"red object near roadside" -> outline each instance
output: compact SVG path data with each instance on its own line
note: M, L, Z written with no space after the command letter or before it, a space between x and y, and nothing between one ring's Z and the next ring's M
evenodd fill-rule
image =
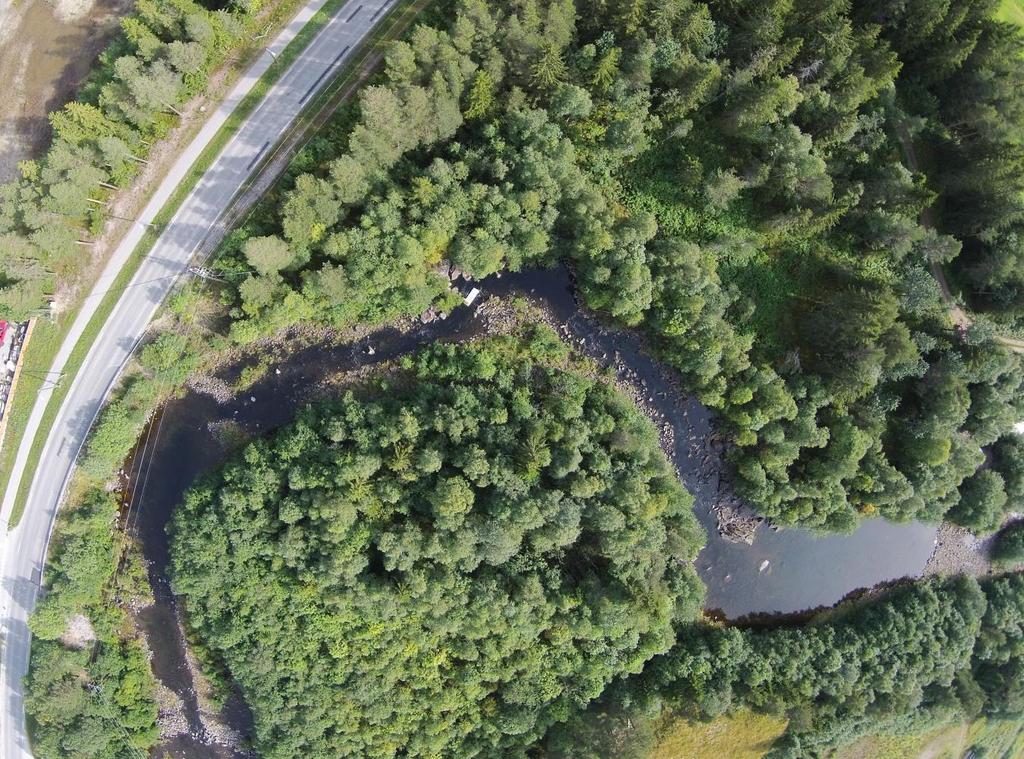
M1 343L4 339L9 326L8 322L4 320L0 320L0 341Z

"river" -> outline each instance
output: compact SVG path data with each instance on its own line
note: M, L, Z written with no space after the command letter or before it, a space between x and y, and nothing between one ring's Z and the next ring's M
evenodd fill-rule
M732 621L755 615L789 613L834 604L853 591L922 572L931 553L937 528L919 523L895 524L880 519L868 520L850 535L822 535L799 529L773 530L762 523L752 546L728 542L718 535L711 508L719 497L721 467L709 458L707 442L713 431L711 413L695 400L678 396L671 371L641 351L636 335L606 328L576 306L568 273L563 268L507 275L480 283L485 297L523 295L544 308L563 329L563 337L600 363L615 365L624 381L642 390L645 405L659 426L669 424L674 431L672 458L686 486L695 497L695 513L707 532L707 544L696 560L697 569L708 588L705 608ZM388 327L352 344L305 347L274 366L248 390L221 404L208 395L192 392L168 403L153 427L149 452L135 457L130 477L139 491L137 532L148 560L157 603L144 620L154 652L155 675L183 698L193 738L181 737L172 756L235 756L233 752L209 748L199 718L180 635L173 623L177 609L165 576L170 556L166 528L174 509L195 478L217 467L245 440L290 422L299 408L326 391L326 377L395 358L433 341L466 339L486 333L486 323L473 308L459 307L448 318L404 332ZM250 719L238 701L230 706L229 722L244 732ZM226 369L225 379L237 377L243 367Z

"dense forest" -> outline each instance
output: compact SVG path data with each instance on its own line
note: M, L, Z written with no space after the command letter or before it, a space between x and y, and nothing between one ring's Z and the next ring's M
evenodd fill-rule
M1021 43L1014 29L993 19L994 3L971 0L900 4L809 0L698 2L685 0L462 2L444 25L422 26L390 51L379 83L362 90L357 114L305 153L287 183L230 241L219 262L237 284L224 295L235 319L233 334L242 343L299 321L322 320L341 326L419 312L446 296L448 265L480 278L497 271L569 261L586 304L620 323L641 326L660 355L680 371L688 388L714 407L731 436L739 491L763 513L781 522L847 530L863 515L936 520L945 516L983 532L997 527L1010 500L1008 480L1020 481L1020 459L985 457L1006 438L1020 411L1021 361L997 340L997 330L1014 328L1013 248L1005 246L1024 207L1019 157ZM931 271L943 268L977 286L975 326L956 329ZM912 150L926 169L910 170Z
M659 450L653 428L622 395L567 361L566 349L544 329L465 345L437 345L403 361L401 367L322 406L307 409L293 425L250 445L220 473L195 487L175 518L174 583L184 597L193 630L241 686L256 716L256 748L265 756L645 758L650 747L644 725L664 715L708 720L742 707L786 718L789 727L768 755L773 759L811 757L870 733L913 733L956 720L1020 718L1024 707L1024 575L919 580L848 602L802 623L721 627L696 618L702 592L690 562L701 541L688 498Z
M722 422L740 494L773 520L841 531L865 516L954 521L979 532L994 531L1024 495L1024 443L1010 431L1023 412L1021 359L1005 346L1024 313L1021 39L986 0L715 0L437 0L426 22L392 47L374 84L298 157L285 181L227 242L217 261L231 342L247 346L296 323L375 324L455 303L448 276L452 266L478 279L503 270L568 263L584 303L611 322L635 327ZM520 338L431 348L248 448L218 475L197 485L176 517L174 578L195 632L241 686L257 717L256 748L265 756L643 757L637 726L664 714L704 720L744 707L786 717L788 728L773 757L816 757L869 731L913 732L952 719L1020 717L1024 704L1024 581L1021 576L911 582L791 625L724 627L697 620L701 589L690 562L702 542L686 495L639 412L542 329ZM98 624L95 658L59 643L71 613L98 614L109 585L111 505L97 498L70 520L35 628L30 713L37 742L59 756L79 732L116 757L111 725L126 724L135 745L152 742L152 706L140 675L139 654L113 619ZM19 251L0 278L3 315L29 311L61 268L58 245L98 219L82 197L105 164L96 128L66 131L99 113L129 148L170 123L163 100L151 105L149 126L113 106L133 64L97 76L91 109L54 119L72 169L42 159L0 198L4 250ZM195 365L198 348L167 332L146 348L143 375L130 381L91 441L83 471L94 479L110 475L156 398L150 376L178 385ZM157 42L129 25L124 55L158 77L187 25L149 27ZM1024 556L1024 530L1017 521L998 534L994 556L1009 566ZM945 277L965 295L974 326L957 325L938 281Z
M995 719L1020 718L1024 708L1024 576L1017 574L977 582L970 578L922 581L865 601L848 603L805 624L764 629L721 628L700 624L680 628L677 645L668 654L655 658L640 676L618 682L588 711L553 730L544 748L546 756L600 759L611 756L644 759L650 747L640 740L642 724L663 712L705 720L742 706L788 718L788 730L767 755L771 759L823 756L827 749L866 734L919 732L939 724L985 715Z
M255 747L263 757L513 756L602 692L612 677L639 672L647 660L671 648L675 624L695 619L704 592L691 563L703 541L689 498L659 447L654 428L627 399L603 381L563 367L567 353L550 329L521 336L426 349L393 374L300 415L295 424L250 445L215 478L194 488L175 516L174 587L186 600L189 623L240 684L256 719Z

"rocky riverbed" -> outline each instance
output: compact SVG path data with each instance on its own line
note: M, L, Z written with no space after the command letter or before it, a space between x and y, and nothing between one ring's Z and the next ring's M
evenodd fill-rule
M991 552L997 533L985 536L978 536L965 528L945 522L939 527L935 542L934 549L924 571L925 575L934 575L967 574L979 577L1002 570L991 562ZM1024 514L1017 512L1010 512L1002 524L1020 519Z

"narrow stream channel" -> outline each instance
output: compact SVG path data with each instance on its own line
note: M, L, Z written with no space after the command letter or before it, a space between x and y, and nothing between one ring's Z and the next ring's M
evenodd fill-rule
M605 365L614 362L633 384L641 387L659 425L670 424L675 432L673 459L686 486L695 497L695 512L707 532L707 544L697 559L697 568L708 589L705 608L733 620L760 614L790 613L836 603L852 591L921 572L932 552L936 527L919 523L895 524L879 519L866 521L849 535L819 535L807 530L758 528L754 545L730 543L719 536L711 509L719 497L719 467L715 461L709 468L706 442L713 431L711 413L694 399L680 398L669 370L638 349L636 336L606 328L576 307L568 271L556 269L502 276L479 284L485 297L523 295L544 308L565 328L561 334L579 350ZM213 751L203 733L175 619L178 611L165 574L170 560L166 524L194 478L219 466L236 447L226 442L263 434L290 421L300 407L316 396L327 376L396 358L432 341L466 339L485 333L486 325L471 308L461 307L445 319L405 333L385 328L352 345L307 347L272 369L249 390L223 404L195 391L167 404L158 423L159 434L140 474L144 483L137 528L158 602L144 620L154 654L154 673L183 699L192 737L180 739L170 757L241 756L232 752ZM228 724L244 733L252 721L240 700L229 706ZM218 434L227 428L233 428L235 435Z

